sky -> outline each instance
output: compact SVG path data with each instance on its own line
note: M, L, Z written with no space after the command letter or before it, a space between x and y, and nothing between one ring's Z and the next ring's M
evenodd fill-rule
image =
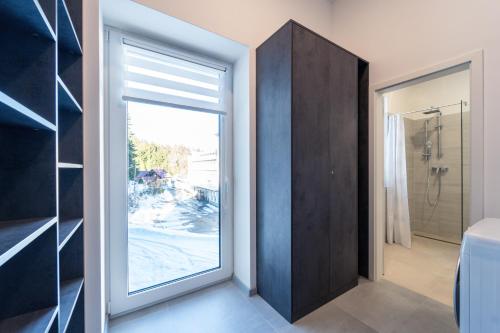
M192 148L199 148L205 150L210 150L218 147L218 126L219 116L216 114L192 111L161 106L132 102L128 102L129 128L139 139L155 143L167 145L182 145Z

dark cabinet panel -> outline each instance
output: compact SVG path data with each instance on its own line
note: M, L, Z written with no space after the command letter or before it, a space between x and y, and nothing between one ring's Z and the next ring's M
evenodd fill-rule
M331 246L330 269L330 292L335 295L357 281L358 274L357 249L357 153L357 93L357 58L339 48L331 47L329 51L330 62L329 75L332 79L329 119L329 142L330 162L332 169L329 192L330 196L330 238Z
M358 62L358 269L359 275L363 276L369 278L369 112L369 98L368 94L369 80L369 68L368 63L360 59Z
M293 50L293 113L292 118L293 130L292 149L292 204L293 214L292 218L293 240L294 312L301 313L328 297L329 289L329 279L330 241L328 236L329 230L329 189L330 172L329 149L329 119L331 95L331 78L328 72L330 43L316 36L300 26L293 26L293 43L297 46Z
M256 122L259 132L257 139L257 220L261 222L257 226L257 269L258 291L262 297L287 319L291 320L292 289L291 284L291 202L291 95L291 26L287 25L277 32L268 43L264 43L257 51L257 107L259 111Z
M358 148L359 138L367 141L367 134L360 134L358 128L359 120L359 95L367 96L367 84L360 85L358 70L359 58L291 20L257 49L257 285L258 293L286 319L293 322L357 284L358 266L358 170L364 170L368 162ZM363 148L368 146L363 140Z

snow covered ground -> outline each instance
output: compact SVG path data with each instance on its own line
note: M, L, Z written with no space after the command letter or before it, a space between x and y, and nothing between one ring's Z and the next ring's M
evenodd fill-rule
M132 292L208 270L219 266L219 210L216 206L196 200L190 193L180 189L164 186L163 193L153 194L143 194L135 199L135 203L129 207L128 233L129 241L129 292Z

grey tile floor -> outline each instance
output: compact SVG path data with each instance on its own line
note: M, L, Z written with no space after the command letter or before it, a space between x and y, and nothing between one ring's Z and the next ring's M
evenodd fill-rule
M372 282L361 280L359 286L325 305L292 325L285 320L276 312L259 296L247 297L232 283L228 282L161 304L110 320L109 333L154 333L158 332L193 333L221 333L230 332L243 333L256 332L260 333L275 332L305 332L400 333L439 333L458 332L454 322L452 311L450 307L398 286L388 281Z

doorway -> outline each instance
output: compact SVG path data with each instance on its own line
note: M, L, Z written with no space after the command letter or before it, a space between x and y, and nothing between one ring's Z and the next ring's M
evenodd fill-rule
M384 93L395 87L402 88L406 84L411 86L421 80L427 80L442 76L447 70L462 66L468 66L470 74L470 99L468 107L470 108L470 161L469 182L470 186L469 221L471 225L484 218L484 111L483 84L484 80L483 57L483 50L478 50L408 74L386 81L371 85L370 92L370 104L371 114L370 123L371 133L370 150L371 154L370 173L372 177L370 192L370 205L371 222L369 226L370 248L370 279L377 280L382 279L384 269L383 265L386 221L386 190L384 182L384 136L385 132L384 123Z
M470 70L468 63L385 89L382 93L384 120L384 168L385 208L383 260L383 278L449 306L453 305L453 291L456 265L459 255L462 236L469 224L470 180L470 113Z

